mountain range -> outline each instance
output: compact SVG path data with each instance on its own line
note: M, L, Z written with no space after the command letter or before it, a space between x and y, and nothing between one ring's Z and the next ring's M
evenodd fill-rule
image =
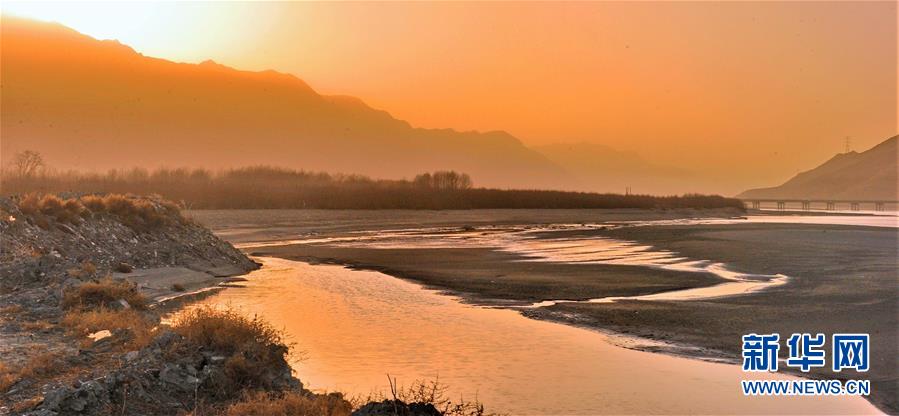
M504 131L480 132L417 128L353 97L321 95L296 76L272 71L253 72L238 70L208 60L197 65L147 57L116 41L98 40L59 24L40 22L4 15L0 27L2 126L0 160L7 161L17 152L35 149L53 168L101 171L112 168L147 167L204 167L213 169L262 164L310 170L361 174L382 178L409 178L421 172L446 169L468 172L479 186L510 188L544 188L624 192L624 186L637 186L641 192L666 192L672 189L658 186L670 171L602 146L558 145L532 149Z
M778 187L752 189L739 194L738 198L826 199L841 200L870 200L893 201L899 200L897 186L897 142L899 136L893 136L881 143L861 153L853 151L836 155L832 158L816 168L800 173Z

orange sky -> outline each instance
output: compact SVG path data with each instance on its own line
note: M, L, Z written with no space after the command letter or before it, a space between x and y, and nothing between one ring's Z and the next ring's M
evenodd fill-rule
M721 176L733 186L772 185L841 151L844 137L851 136L856 150L869 147L897 133L896 84L896 3L674 3L376 3L219 2L215 3L47 4L3 3L4 11L59 22L97 38L118 39L147 55L188 62L210 59L242 69L273 69L293 73L324 94L351 94L417 126L509 131L527 143L589 141L637 151L649 160Z

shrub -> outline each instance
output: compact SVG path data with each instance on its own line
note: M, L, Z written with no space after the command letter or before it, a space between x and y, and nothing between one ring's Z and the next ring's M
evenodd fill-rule
M5 392L19 381L26 378L43 378L50 377L62 371L65 367L57 364L61 357L59 353L42 351L33 355L24 365L17 367L10 366L4 363L0 362L0 391Z
M36 193L28 193L21 198L18 203L18 207L21 212L26 215L32 216L40 212L40 196Z
M201 347L220 352L236 353L244 351L248 347L279 345L284 345L281 334L265 321L257 317L248 318L232 310L218 310L208 306L202 306L185 311L173 321L173 329L192 343Z
M35 220L36 223L43 228L48 228L47 218L52 218L61 223L67 223L76 224L80 222L82 217L86 212L85 208L78 199L68 199L64 200L52 194L41 195L36 193L29 193L22 197L19 201L18 205L21 212Z
M5 392L16 383L20 380L18 369L13 368L3 362L0 362L0 392Z
M283 415L309 415L332 416L343 416L350 415L353 407L339 394L318 395L295 392L290 392L282 394L268 394L260 392L246 394L242 400L229 406L224 412L224 416L260 416Z
M278 387L279 374L290 371L285 358L289 348L283 341L281 334L267 323L257 317L248 318L231 310L217 310L208 306L204 306L185 311L174 320L172 329L184 337L184 343L180 347L209 352L225 357L223 372L220 377L215 377L204 387L211 395L223 398L237 397L244 389L273 389Z
M86 196L81 198L82 204L95 214L107 213L116 217L124 224L134 229L144 231L175 223L182 223L186 221L177 205L169 201L163 200L157 197L151 198L146 198L120 194L111 194L104 196Z
M87 282L75 288L69 290L65 292L61 306L65 309L94 309L106 307L120 299L127 301L132 308L139 309L145 309L148 303L147 299L143 295L139 293L134 285L128 281L112 279L108 276L96 282Z
M390 385L392 398L388 399L383 393L376 393L363 398L358 396L352 400L355 407L372 412L387 411L391 414L398 412L400 414L415 413L414 408L424 412L435 412L447 416L478 416L495 415L491 413L487 413L483 404L478 401L468 401L461 399L457 402L446 397L449 387L437 379L430 381L416 380L407 388L400 387L395 380L388 375L388 381Z
M112 310L104 308L93 310L75 310L67 312L61 323L68 329L71 335L82 337L99 331L106 330L113 332L121 330L128 330L133 335L126 344L130 348L139 348L147 345L155 333L154 326L155 322L146 317L139 312L132 309L124 310Z
M97 267L92 262L88 260L84 260L78 267L72 268L66 272L72 277L80 279L90 278L95 276L97 272Z
M93 195L82 196L81 201L83 206L92 212L97 212L97 213L105 211L105 207L104 198L100 196Z

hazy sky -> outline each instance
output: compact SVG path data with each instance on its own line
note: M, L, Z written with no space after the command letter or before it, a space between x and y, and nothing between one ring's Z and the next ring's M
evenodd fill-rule
M418 126L484 130L505 129L530 144L589 141L640 152L648 160L711 173L741 186L772 185L841 151L847 135L859 151L896 134L897 3L820 2L516 3L312 3L283 2L149 3L2 3L5 12L59 22L99 39L118 39L146 55L193 63L208 59L243 69L274 69L295 74L324 94L351 94Z

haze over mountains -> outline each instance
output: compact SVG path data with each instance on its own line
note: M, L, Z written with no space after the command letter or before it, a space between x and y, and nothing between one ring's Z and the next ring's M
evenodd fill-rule
M785 183L777 187L754 189L743 192L737 197L744 198L824 199L845 200L870 200L899 201L897 186L897 159L899 155L897 145L898 136L893 136L874 147L860 153L853 151L836 155L825 163L811 170L800 173Z
M511 188L623 192L627 186L637 193L668 194L733 189L725 177L655 165L634 154L591 143L555 144L530 148L507 132L462 132L449 129L419 129L354 97L321 95L296 76L273 71L251 72L234 69L209 61L198 64L179 63L144 56L115 41L100 41L63 26L2 15L1 35L0 104L2 104L0 162L7 163L17 151L34 150L40 152L52 168L103 171L113 168L148 167L200 167L216 169L261 164L335 173L352 173L387 179L410 178L421 172L448 169L469 173L477 186Z
M263 164L394 178L440 169L453 169L468 172L483 186L551 187L571 179L565 171L505 132L480 133L415 128L352 97L320 95L295 76L270 71L242 72L209 61L195 66L146 57L115 41L99 41L57 24L42 23L4 16L2 27L2 151L4 158L28 148L41 152L53 167L101 170L134 166L184 166L213 168Z

